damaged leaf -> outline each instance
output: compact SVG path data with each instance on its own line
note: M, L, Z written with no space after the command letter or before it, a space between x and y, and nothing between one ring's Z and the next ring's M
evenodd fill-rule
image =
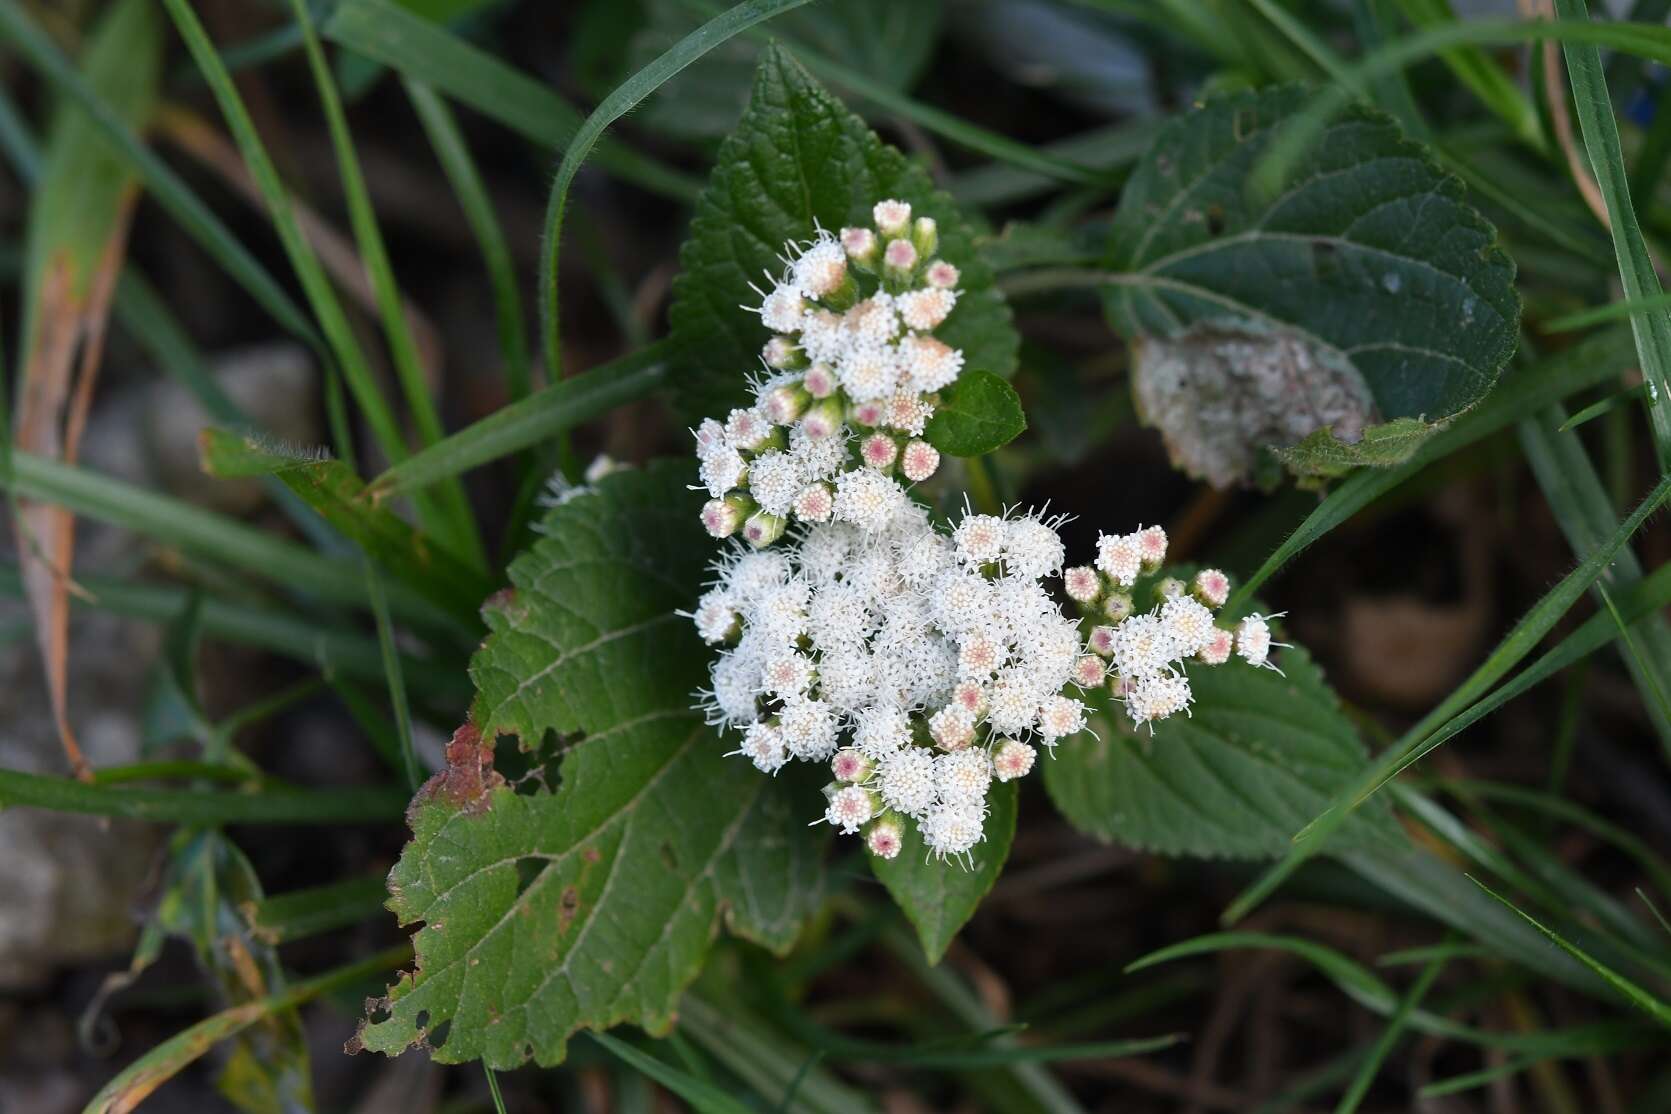
M771 779L724 753L730 748L690 707L708 656L688 619L677 614L698 596L707 549L681 463L617 473L548 513L538 541L509 567L511 586L485 609L491 634L471 665L478 690L471 724L449 747L449 764L415 801L409 816L414 835L390 877L391 907L405 924L424 923L414 936L418 962L362 1027L356 1046L393 1054L423 1043L444 1063L480 1059L497 1069L562 1061L572 1032L628 1022L665 1032L682 990L697 975L721 918L731 931L776 950L788 947L821 888L819 857L825 830L807 827L804 802L816 799L816 786L790 773ZM564 745L555 789L506 784L491 768L488 741L505 733L532 749L553 735Z
M1514 347L1519 308L1512 260L1497 247L1494 229L1463 201L1463 187L1381 113L1360 105L1340 113L1292 171L1288 185L1273 198L1255 197L1246 184L1273 136L1310 98L1304 87L1291 86L1218 98L1165 127L1123 193L1107 261L1117 275L1104 294L1109 321L1134 345L1133 388L1144 419L1160 428L1177 465L1219 487L1250 481L1266 448L1301 476L1331 476L1359 465L1390 465L1406 459L1422 438L1484 397Z

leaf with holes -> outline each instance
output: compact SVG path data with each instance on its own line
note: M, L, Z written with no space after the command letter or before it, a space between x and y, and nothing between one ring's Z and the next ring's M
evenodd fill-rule
M1122 194L1107 261L1117 276L1105 289L1105 306L1112 325L1133 344L1133 389L1145 420L1161 429L1179 466L1220 486L1249 480L1264 448L1294 448L1282 458L1298 474L1333 475L1358 464L1383 465L1406 459L1420 438L1484 397L1514 347L1519 311L1512 260L1496 246L1494 228L1463 201L1463 187L1388 117L1362 105L1340 111L1297 162L1277 196L1261 197L1248 184L1283 123L1301 113L1310 98L1304 87L1290 86L1218 98L1164 127ZM1380 424L1398 422L1392 436L1379 435Z
M760 303L754 288L780 273L785 242L808 240L819 226L831 230L868 220L875 201L899 197L939 223L939 255L961 269L959 304L935 335L964 352L966 366L1008 376L1015 369L1018 340L1007 304L995 287L992 271L977 253L973 232L948 195L935 189L927 172L879 139L869 127L816 82L782 46L763 51L749 105L735 131L721 145L712 175L702 194L681 257L683 272L675 282L669 321L679 364L673 381L680 407L689 418L722 413L747 399L747 374L760 366L760 350L770 335L756 315L738 307Z
M915 928L928 961L938 963L958 931L967 922L996 881L1010 853L1017 820L1018 786L1014 783L993 785L988 797L990 811L985 820L984 839L972 851L969 863L929 859L917 824L905 823L901 850L893 860L884 860L869 856L873 870Z
M1245 859L1269 858L1288 851L1293 833L1310 821L1366 764L1365 750L1319 670L1302 649L1280 650L1279 663L1285 675L1235 660L1220 666L1187 669L1195 700L1190 715L1170 718L1149 731L1135 730L1118 711L1101 716L1094 726L1100 738L1085 733L1059 746L1053 759L1041 759L1047 791L1067 819L1084 832L1129 846L1166 854ZM1367 807L1342 838L1342 847L1379 845L1391 828L1385 808Z
M808 828L803 812L816 787L794 777L767 778L737 759L689 707L708 654L679 610L697 597L706 549L681 463L611 475L596 490L555 508L542 523L542 537L510 566L511 587L485 609L491 634L471 665L478 692L471 720L449 746L447 767L421 791L408 814L414 836L390 876L391 907L404 923L424 922L414 937L417 967L400 978L355 1039L365 1047L391 1054L424 1043L445 1063L481 1059L495 1069L560 1062L573 1031L630 1022L656 1032L667 1030L680 994L701 968L721 918L732 932L772 948L786 949L821 890L820 853L827 827ZM513 734L529 749L554 734L562 747L557 786L509 785L492 769L492 739Z

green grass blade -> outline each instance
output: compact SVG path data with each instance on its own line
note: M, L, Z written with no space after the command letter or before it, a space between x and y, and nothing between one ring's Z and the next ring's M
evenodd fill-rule
M569 189L580 168L606 129L667 81L701 57L744 30L781 13L803 6L810 0L745 0L691 32L616 88L585 120L564 152L549 197L544 224L539 273L539 299L546 370L553 383L561 378L557 281L562 229Z
M371 920L384 914L388 895L386 877L379 875L354 878L265 897L244 909L252 934L273 945L311 937Z
M1102 176L1105 190L1118 185L1151 145L1160 125L1159 119L1143 118L1095 130L1041 146L1040 150L1053 158L1088 168ZM995 206L1031 199L1048 193L1059 186L1057 176L1015 166L1008 161L1000 160L952 175L947 187L958 200L966 204Z
M71 778L51 777L0 769L0 806L37 808L54 811L196 825L269 824L384 823L401 817L410 795L399 787L278 789L256 792L130 788L88 784Z
M304 0L292 0L292 8L303 33L305 50L331 138L359 256L371 284L396 375L421 445L428 447L444 437L439 414L405 310L404 300L395 278L337 89ZM438 539L469 563L485 571L487 561L480 534L461 484L454 479L439 485L434 495L442 511L433 526Z
M1662 293L1642 300L1624 300L1562 316L1541 324L1539 328L1545 335L1578 330L1597 324L1632 317L1636 314L1671 309L1671 294Z
M76 68L24 11L18 0L0 0L0 33L18 47L25 58L59 90L79 103L139 174L149 195L168 211L193 239L281 325L317 348L320 342L312 324L283 289L166 162L156 155L122 119L119 113L99 98Z
M482 255L493 291L500 342L510 400L516 402L528 396L532 387L524 320L516 274L508 245L485 186L451 110L430 84L405 76L402 84L448 179Z
M1398 741L1375 758L1366 771L1296 835L1293 849L1232 903L1224 914L1225 923L1234 923L1273 892L1303 862L1316 853L1345 818L1396 775L1496 705L1489 700L1480 702L1480 696L1526 656L1605 570L1625 543L1671 491L1671 476L1667 476L1653 490L1609 538L1530 609L1469 678ZM1529 684L1542 677L1533 668L1516 680ZM1563 648L1574 641L1574 635L1563 642ZM1560 646L1543 660L1563 651ZM1497 702L1509 698L1499 692Z
M1412 1013L1418 1008L1447 962L1447 956L1439 954L1432 958L1409 990L1399 1002L1387 1025L1370 1050L1336 1108L1335 1114L1354 1114L1379 1072L1381 1066L1407 1028Z
M1224 610L1227 615L1238 615L1261 586L1297 554L1367 506L1414 477L1428 465L1536 413L1540 409L1572 393L1623 373L1635 362L1629 337L1619 329L1592 338L1564 353L1545 358L1509 377L1477 408L1422 444L1405 464L1389 469L1362 469L1343 480L1236 591Z
M581 114L541 83L513 69L439 25L387 0L342 0L323 25L324 38L413 79L434 84L437 89L549 149L566 149L581 126ZM701 189L701 181L667 168L623 146L606 141L600 144L596 161L610 173L633 184L681 202L693 202Z
M1465 86L1522 141L1537 151L1547 151L1548 143L1536 109L1514 78L1476 46L1458 46L1441 52L1439 56ZM1420 28L1431 28L1457 24L1457 18L1448 0L1397 0L1398 5L1410 22Z
M1576 112L1596 183L1606 203L1625 298L1637 303L1663 294L1633 206L1616 121L1597 47L1591 44L1567 42L1564 49ZM1662 470L1671 470L1671 314L1643 312L1630 317L1644 376L1652 386L1647 405ZM1588 19L1586 0L1555 0L1556 12L1565 19Z
M374 565L368 560L365 564L365 576L369 599L375 619L379 645L396 725L403 767L411 792L416 793L422 781L413 741L411 713L407 699L404 675L396 648L393 624L390 617L387 598L381 577Z
M265 201L274 228L329 345L329 349L383 454L396 463L408 455L403 433L379 387L342 306L316 254L300 228L291 199L222 60L187 0L163 0L181 35L211 89L242 156ZM441 516L428 499L419 499L418 510L427 527L435 533Z
M1556 429L1556 433L1565 433L1613 411L1645 393L1641 385L1618 391L1582 409L1564 420Z
M666 342L659 343L577 376L543 388L523 400L504 407L383 473L367 487L374 498L417 490L444 477L453 476L536 445L620 405L647 395L665 382L668 371Z
M617 1038L602 1032L593 1032L590 1037L617 1058L646 1075L692 1105L699 1114L753 1114L749 1107L716 1087Z
M1671 1005L1616 972L1541 923L1475 878L1470 879L1489 896L1516 913L1563 951L1588 967L1629 1002L1661 1025L1671 1028Z

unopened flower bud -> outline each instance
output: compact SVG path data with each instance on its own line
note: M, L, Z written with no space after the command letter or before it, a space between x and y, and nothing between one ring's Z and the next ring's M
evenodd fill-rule
M1103 535L1098 538L1098 553L1095 563L1097 568L1118 586L1129 587L1134 583L1142 568L1142 553L1136 534L1114 536Z
M1200 602L1211 608L1218 608L1223 606L1229 597L1230 583L1228 576L1217 568L1201 569L1192 580L1191 591Z
M935 743L945 750L950 751L961 750L974 740L975 716L967 710L953 703L935 713L929 720L929 732Z
M774 429L768 419L757 408L739 409L730 411L724 431L734 447L740 451L753 452L765 447Z
M702 508L701 520L709 535L717 539L729 537L739 529L743 523L757 508L753 499L745 492L734 492L722 498L709 500Z
M835 435L842 427L844 419L843 407L838 397L827 397L810 406L801 419L801 429L808 438L814 440L823 440Z
M1167 577L1158 582L1155 586L1155 590L1159 598L1170 600L1180 598L1185 594L1186 586L1180 579L1173 577Z
M856 785L848 785L830 794L824 820L837 827L845 834L855 834L876 812L878 803L873 792Z
M823 400L831 396L838 390L839 381L833 369L827 363L813 363L803 378L802 385L813 399Z
M1082 605L1089 606L1095 603L1101 592L1102 587L1101 580L1095 569L1089 566L1076 566L1065 569L1063 573L1064 588L1069 597Z
M862 459L867 466L882 471L891 469L899 454L898 446L893 438L884 433L878 432L870 435L862 441L860 449Z
M1145 571L1152 572L1160 568L1165 561L1167 551L1168 541L1165 531L1160 526L1152 526L1139 531L1135 536L1141 561Z
M908 480L914 483L924 482L936 473L940 463L940 455L937 449L926 441L912 439L904 448L901 461L901 471Z
M833 511L834 493L832 485L822 482L809 485L796 496L792 510L797 519L811 523L821 523L828 522Z
M848 417L857 425L873 428L882 424L886 411L886 404L879 400L869 400L862 402L857 402L849 410Z
M1132 598L1128 593L1115 591L1109 593L1103 601L1102 609L1104 614L1111 622L1118 624L1131 616L1134 607Z
M1073 683L1082 688L1091 688L1101 684L1106 676L1106 665L1101 657L1093 654L1082 656L1075 661L1072 677Z
M909 240L901 239L891 241L884 250L884 266L887 277L893 282L902 286L909 282L914 272L919 258L917 250Z
M1114 653L1117 645L1117 632L1113 626L1101 625L1094 628L1089 635L1088 644L1091 650L1101 657L1108 658Z
M925 271L924 278L929 286L937 289L948 290L955 288L960 280L960 273L955 266L943 260L935 260L928 265Z
M761 358L766 365L775 370L784 370L806 365L805 357L792 338L779 335L769 339L762 349Z
M934 218L924 216L916 219L912 231L912 242L919 258L928 258L936 252L938 247L938 234L937 223Z
M780 516L769 514L763 511L757 511L746 520L742 529L743 538L757 549L769 546L782 536L787 526L787 520Z
M831 762L832 773L838 781L849 783L857 783L865 781L874 770L874 763L857 749L845 748L836 753Z
M903 840L903 828L898 818L890 814L885 814L869 825L865 830L865 842L869 852L884 860L891 860L899 854Z
M1013 738L1004 740L995 747L992 758L994 776L1001 782L1008 782L1024 776L1032 769L1036 758L1036 752L1034 748Z
M768 391L762 401L763 408L769 420L780 426L792 425L811 404L811 394L800 383L784 383Z
M977 719L985 714L988 702L985 687L975 680L962 681L952 689L952 703L965 710Z
M872 216L877 228L883 237L889 238L904 235L910 223L912 210L911 205L906 201L889 199L874 204Z
M867 273L873 273L877 264L879 252L879 240L871 229L863 227L848 227L841 230L840 237L843 248L854 266Z
M1198 660L1205 664L1212 665L1224 664L1230 658L1234 645L1234 637L1230 631L1215 628L1196 655Z

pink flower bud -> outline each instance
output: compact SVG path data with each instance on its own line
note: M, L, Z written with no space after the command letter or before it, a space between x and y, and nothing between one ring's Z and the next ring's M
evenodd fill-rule
M905 447L901 463L901 469L906 478L914 483L926 481L936 472L940 463L940 455L937 449L925 441L912 439Z
M885 471L891 468L898 457L899 449L894 440L886 434L877 432L864 439L861 445L861 455L865 464L872 468Z
M1101 581L1095 569L1089 566L1076 566L1065 569L1063 573L1064 588L1069 597L1082 604L1089 605L1095 602L1101 591Z

